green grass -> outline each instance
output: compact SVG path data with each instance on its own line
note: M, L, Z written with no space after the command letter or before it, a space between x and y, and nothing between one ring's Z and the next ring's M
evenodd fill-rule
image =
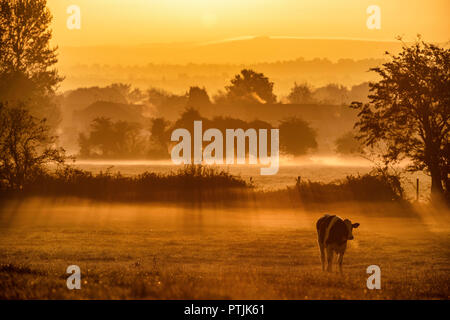
M314 223L322 212L293 210L237 209L231 212L211 209L104 204L81 201L77 202L38 200L3 206L0 224L0 299L450 299L450 267L449 228L427 219L416 217L385 217L383 207L348 207L336 208L335 213L361 223L360 228L355 231L355 241L351 242L344 259L344 274L321 272ZM66 287L66 267L72 264L80 265L82 275L82 289L70 291ZM366 267L374 263L381 267L382 290L367 290L366 285Z

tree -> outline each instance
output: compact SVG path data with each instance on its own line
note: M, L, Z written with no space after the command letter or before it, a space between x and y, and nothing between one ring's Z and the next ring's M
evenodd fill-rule
M370 103L353 102L351 106L359 111L359 119L355 126L359 131L358 137L368 146L383 144L385 151L382 155L385 162L390 163L405 159L409 159L411 163L407 169L411 171L424 171L430 175L432 180L431 190L433 195L441 195L445 192L448 197L449 187L448 177L450 165L449 159L450 155L449 134L450 100L450 50L426 43L419 38L414 45L408 46L404 45L402 52L395 56L391 56L391 60L380 67L370 69L381 77L380 82L370 83Z
M285 119L281 121L279 126L280 138L280 149L284 152L296 156L305 154L312 150L317 148L317 143L316 138L317 134L315 130L311 128L307 122L299 118L295 117L290 117L292 118Z
M311 104L315 102L312 91L310 87L307 83L301 84L294 83L294 87L292 88L290 93L287 98L288 98L289 102L293 104Z
M45 167L48 163L55 162L61 164L65 162L64 150L55 148L51 146L55 142L55 137L50 136L49 129L45 120L40 120L30 115L29 111L23 108L9 108L0 103L0 186L4 186L8 189L21 190L26 183L31 181L39 174L45 171Z
M161 89L153 88L147 90L146 94L148 98L147 103L155 108L156 113L160 116L164 117L168 119L173 119L174 115L183 112L187 105L188 98L186 94L180 95L173 94Z
M56 48L52 48L49 43L52 36L50 25L52 16L46 6L46 0L0 0L0 101L7 102L10 107L24 105L30 108L32 114L41 118L48 117L52 125L60 119L54 100L55 90L62 79L53 67L57 62Z
M135 158L143 155L143 140L140 133L141 128L138 124L125 121L119 121L113 122L108 118L100 117L93 120L91 124L91 130L87 136L83 133L79 134L80 155L84 157L122 158Z
M335 143L336 147L336 152L343 155L361 154L363 151L363 147L362 143L358 140L354 133L350 131L346 133L337 139L336 139Z
M168 158L169 154L168 149L169 149L168 145L170 141L170 133L168 130L169 124L171 123L163 118L155 118L151 120L151 124L150 133L151 133L150 140L150 146L151 144L150 153L151 158Z
M227 99L231 102L238 101L242 101L262 103L276 103L276 97L273 92L273 87L274 83L269 81L269 79L262 74L249 69L243 69L240 74L237 74L231 81L231 85L225 87Z
M359 101L365 103L369 102L368 96L370 92L369 83L370 82L364 82L360 84L352 86L351 90L348 94L348 100L349 102L354 101Z
M187 107L192 107L196 108L200 107L209 106L211 105L211 102L207 92L205 88L202 88L194 86L195 87L190 87L189 93L188 94L188 98Z
M340 105L348 103L348 95L349 93L347 88L341 85L335 84L329 84L325 86L317 89L316 89L314 93L314 99L318 101L323 104L327 104Z

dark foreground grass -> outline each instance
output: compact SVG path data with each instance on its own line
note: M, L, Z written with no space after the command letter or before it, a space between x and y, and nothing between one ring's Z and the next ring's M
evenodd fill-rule
M448 225L431 224L419 217L392 218L383 216L384 207L372 208L371 218L363 214L364 208L336 208L335 213L361 223L344 257L344 274L321 272L314 223L321 212L288 210L274 212L261 209L250 212L246 209L229 212L170 207L113 205L86 203L36 203L16 204L4 208L0 225L0 299L450 299L450 235ZM82 273L82 289L70 291L66 287L66 267L73 264L80 266ZM382 290L368 290L366 268L373 263L381 267Z

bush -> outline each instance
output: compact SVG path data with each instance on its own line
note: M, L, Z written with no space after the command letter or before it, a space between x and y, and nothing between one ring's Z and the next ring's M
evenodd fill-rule
M344 179L330 183L326 183L307 181L298 182L296 186L278 190L268 191L255 190L251 181L247 182L242 179L216 167L197 165L188 165L178 170L166 173L145 172L135 176L125 176L120 173L113 173L109 170L97 174L67 166L50 173L43 171L20 190L11 190L3 195L67 197L76 197L107 201L180 202L213 203L217 205L251 205L256 203L278 207L295 206L301 203L306 204L358 201L371 202L383 202L400 201L404 199L399 177L384 170L378 169L364 175L348 176Z
M84 197L102 200L147 201L167 200L172 201L213 201L234 198L236 194L251 186L240 178L232 175L226 171L215 168L198 165L190 165L173 172L164 174L160 173L147 172L131 177L125 176L120 173L112 173L108 170L95 175L90 172L66 166L53 173L43 173L38 179L24 187L23 194L33 195L66 196Z
M310 181L297 183L296 188L302 201L313 202L319 202L324 201L328 202L343 201L398 201L403 199L403 189L400 182L400 177L395 174L391 174L382 169L376 169L366 175L348 176L342 180L327 184L323 183Z

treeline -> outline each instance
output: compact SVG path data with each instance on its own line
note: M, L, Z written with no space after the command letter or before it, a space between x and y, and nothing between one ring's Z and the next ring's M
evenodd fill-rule
M282 152L296 156L321 147L329 152L335 150L335 144L329 137L337 138L351 130L357 114L343 103L353 94L355 98L360 98L367 94L368 88L366 83L349 90L342 86L331 84L324 87L315 89L306 84L295 84L284 104L273 92L274 84L263 74L244 68L223 90L211 98L205 88L191 87L185 94L179 95L153 88L144 92L125 84L115 84L102 88L97 87L77 89L60 97L60 102L64 111L62 142L64 146L79 146L70 150L84 157L131 158L167 158L167 148L170 141L167 131L192 125L193 120L209 119L212 128L282 128L289 129L289 134L281 133ZM186 110L196 110L198 118L192 117L191 125L186 122ZM297 140L298 146L291 145Z
M211 167L190 165L168 173L145 172L131 177L107 171L96 174L68 166L64 166L53 172L42 172L26 182L18 194L17 190L5 189L5 195L68 197L79 197L105 201L131 201L160 202L164 201L177 202L212 202L217 203L243 199L243 195L252 191L252 185L240 178L232 175L226 171Z
M124 105L126 104L133 105L142 109L143 114L154 114L174 118L188 106L196 107L201 111L209 111L222 108L231 109L232 106L244 107L245 105L260 104L328 105L348 105L353 101L368 101L369 83L365 82L350 88L334 83L319 87L314 87L306 83L294 83L287 96L276 97L273 88L275 84L262 74L248 69L243 69L240 74L236 75L225 88L212 95L203 87L191 86L186 92L179 94L155 87L144 90L133 88L129 84L117 83L103 87L96 87L80 88L66 92L59 96L59 102L66 113L71 118L73 112L77 113L97 102L107 102Z
M89 132L79 134L80 157L93 159L98 158L121 159L139 158L158 159L169 159L171 147L176 143L171 143L171 133L176 129L183 128L188 130L193 136L193 129L194 121L202 121L203 131L214 127L224 133L229 129L257 129L265 129L269 130L275 128L269 123L261 120L247 121L229 117L216 117L212 119L204 118L196 109L187 108L176 121L172 122L162 118L152 118L148 127L135 123L119 120L115 121L105 118L97 118L92 121ZM317 148L316 133L305 120L293 117L279 121L277 127L280 131L280 150L282 154L297 156L305 154Z
M66 197L76 197L111 202L165 202L214 204L214 206L256 206L260 205L275 207L310 206L352 201L367 202L384 202L405 203L404 192L398 176L382 171L375 170L365 175L349 176L341 180L330 183L326 183L307 181L297 181L296 185L282 189L269 191L256 189L251 180L247 181L226 171L210 166L188 165L173 172L165 173L144 172L133 176L125 176L119 173L103 172L96 174L68 166L64 166L52 172L41 171L35 172L24 180L20 189L9 187L0 181L1 198L31 196Z
M363 176L349 177L344 181L327 184L299 181L295 189L289 188L279 191L267 192L255 190L253 184L216 167L191 165L170 173L162 174L147 172L130 177L118 173L104 172L97 174L74 168L69 164L72 159L66 155L63 149L55 147L55 138L51 134L50 128L45 121L32 116L29 111L23 108L11 108L0 103L0 198L6 199L15 196L44 196L81 197L109 201L156 201L211 202L216 204L249 203L284 203L291 206L290 198L297 204L359 200L358 201L395 201L403 199L403 193L398 176L393 176L384 171L376 172ZM270 124L262 122L254 123L245 123L237 119L216 118L212 120L204 119L206 126L226 127L231 125L242 126L265 126L270 129ZM192 125L191 120L202 118L196 111L189 108L174 126ZM279 123L288 132L308 127L296 118ZM159 129L161 134L167 134L168 126L159 120L155 120L152 128L155 134ZM282 149L295 148L289 152L299 152L299 143L293 139L290 143L281 143ZM108 128L117 130L122 125L114 124ZM108 137L107 142L115 141ZM156 141L156 145L162 145Z

